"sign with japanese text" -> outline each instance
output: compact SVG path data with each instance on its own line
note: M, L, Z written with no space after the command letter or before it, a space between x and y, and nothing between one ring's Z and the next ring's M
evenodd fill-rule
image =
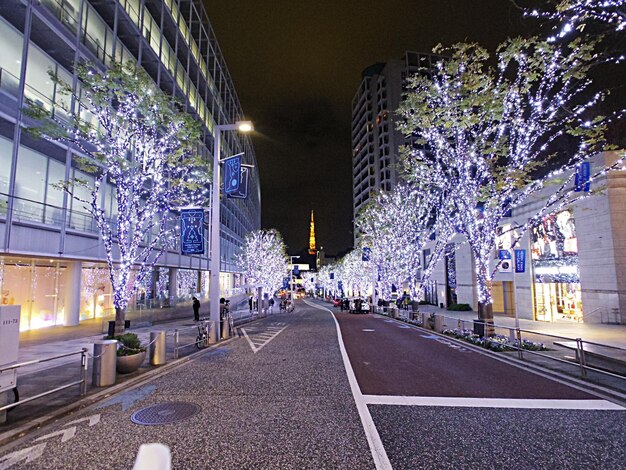
M526 264L526 250L524 249L516 249L514 250L515 260L515 273L523 273L525 272Z

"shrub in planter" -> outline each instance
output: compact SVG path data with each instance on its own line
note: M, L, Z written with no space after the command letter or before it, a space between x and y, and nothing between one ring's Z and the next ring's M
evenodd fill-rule
M129 373L138 369L144 361L146 354L146 348L141 345L141 342L135 333L125 333L125 334L114 337L119 343L119 346L117 352L117 371L120 373Z
M472 311L472 307L468 304L463 303L459 304L452 304L447 307L447 310L452 311Z
M141 345L141 342L138 337L135 333L127 333L111 338L117 340L121 346L117 351L117 356L129 356L141 353L146 351L146 348Z

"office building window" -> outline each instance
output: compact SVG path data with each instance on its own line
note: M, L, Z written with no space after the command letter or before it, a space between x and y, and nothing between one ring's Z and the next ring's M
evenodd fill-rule
M16 97L19 87L19 80L21 63L23 36L8 24L4 20L0 19L0 44L2 44L0 56L0 89L11 94Z
M18 220L26 220L42 222L46 184L47 158L43 155L23 146L20 145L17 162L14 209L14 214Z

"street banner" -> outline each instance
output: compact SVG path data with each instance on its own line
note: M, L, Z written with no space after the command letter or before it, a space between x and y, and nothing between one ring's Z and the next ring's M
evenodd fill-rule
M332 271L329 276L330 279L333 280L334 280L334 274Z
M183 209L180 211L181 223L181 253L185 255L192 254L204 254L204 227L203 223L204 219L204 210L200 208L198 209Z
M249 180L251 168L248 165L242 164L240 170L240 179L239 186L238 190L232 192L227 194L227 197L234 198L242 199L246 199L248 195Z
M575 176L575 185L574 192L589 192L590 188L590 162L584 162L577 166Z
M295 275L296 276L300 274L299 270L299 266L298 265L294 265L293 268L293 275Z
M511 255L510 250L506 250L500 249L502 250L498 250L499 259L502 260L509 260L511 259Z
M523 273L525 272L526 264L526 250L524 249L516 249L514 250L515 258L515 273Z
M224 168L224 194L229 195L239 192L241 180L241 161L242 155L238 154L223 160Z
M371 248L367 247L363 247L362 252L362 261L365 262L369 262L371 257Z

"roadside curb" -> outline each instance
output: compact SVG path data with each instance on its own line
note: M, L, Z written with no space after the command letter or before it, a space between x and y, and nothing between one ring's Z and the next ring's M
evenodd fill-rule
M450 336L413 324L409 322L389 317L385 315L374 313L376 315L387 318L395 322L403 325L407 325L415 329L433 334L462 346L475 352L505 363L510 364L522 369L528 370L536 374L551 378L589 393L593 393L601 398L614 402L622 406L626 407L626 394L589 382L549 369L508 356L500 356L497 352L491 351L454 337Z
M239 338L238 334L230 338L184 357L177 359L123 382L101 390L91 395L85 396L70 404L53 411L51 413L33 419L24 424L6 432L0 433L0 447L7 445L16 440L52 421L60 419L74 412L80 411L102 400L110 397L118 393L136 388L169 373L178 368L181 367L203 355L213 351Z

